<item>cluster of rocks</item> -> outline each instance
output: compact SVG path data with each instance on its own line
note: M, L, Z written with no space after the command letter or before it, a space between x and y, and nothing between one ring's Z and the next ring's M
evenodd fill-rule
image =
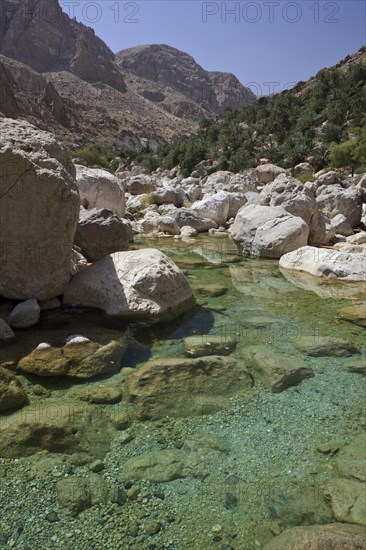
M133 241L133 230L130 222L125 217L125 191L121 179L104 170L74 166L67 150L51 134L39 130L27 122L1 118L2 131L0 140L1 192L0 214L1 222L1 256L0 295L5 299L1 305L0 340L14 338L12 330L30 327L38 322L41 310L55 308L65 304L99 307L110 314L148 317L169 311L172 315L177 307L192 300L192 292L182 272L164 255L157 250L139 251L128 255L129 243ZM99 303L90 303L90 290L95 282L94 297L99 296ZM103 306L105 300L102 293L108 293L110 305ZM169 293L174 286L178 289L170 300Z
M166 255L155 249L128 251L129 243L133 241L133 230L130 221L125 218L125 189L121 179L104 170L74 165L68 151L53 135L38 129L27 122L2 117L0 143L0 218L1 222L0 241L0 340L2 344L23 336L21 331L39 323L47 310L79 306L97 308L109 315L126 319L153 320L165 317L170 318L182 313L194 303L192 291L184 274ZM82 380L117 372L121 369L121 360L127 347L122 337L102 344L81 337L70 337L63 345L55 347L40 340L38 347L16 364L17 372L40 377L65 377ZM1 389L0 412L5 412L27 403L27 393L12 372L2 369L0 375Z
M303 183L287 171L263 159L256 169L237 174L221 171L201 179L196 177L181 178L175 169L168 173L157 172L151 175L137 173L137 168L131 172L119 172L126 189L127 217L131 220L134 232L157 236L172 236L177 239L193 238L199 233L207 232L216 237L231 236L240 252L246 255L275 259L298 250L296 262L290 256L288 261L283 261L282 267L289 270L288 262L296 263L296 269L318 275L353 281L365 280L365 266L362 258L365 252L366 236L365 228L366 216L366 176L362 175L341 179L334 171L313 174L310 181ZM309 163L303 163L294 168L295 175L314 171ZM334 255L332 250L324 251L320 260L315 256L320 246L338 250L342 255ZM314 257L311 267L307 259L312 253Z

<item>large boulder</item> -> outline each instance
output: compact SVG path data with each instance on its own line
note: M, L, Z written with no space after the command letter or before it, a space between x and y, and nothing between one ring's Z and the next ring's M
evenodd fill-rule
M197 233L207 232L210 228L218 228L217 223L210 219L204 217L198 213L191 209L185 208L169 210L169 216L174 218L177 223L178 227L190 226L197 231Z
M330 219L334 218L337 214L343 214L348 220L352 228L356 228L360 224L362 213L362 204L361 199L357 191L353 188L345 189L339 184L328 186L323 186L318 189L316 201L318 204L320 210Z
M132 195L127 198L126 206L129 212L135 213L139 212L153 203L153 199L151 194L150 194L144 193L146 194L136 195Z
M287 529L265 546L265 550L362 550L366 550L366 545L365 538L366 532L365 528L357 525L352 525L341 523L333 523L325 525L317 525L294 527Z
M152 360L131 374L127 380L129 399L135 406L136 413L139 418L146 419L161 418L166 416L183 417L204 414L227 407L230 403L229 398L235 395L240 395L252 387L252 380L245 368L238 362L230 358L218 356L205 357L189 359L173 358Z
M326 231L324 216L320 212L314 195L309 188L305 186L298 180L285 174L281 174L271 183L265 186L260 195L260 200L259 204L267 206L281 206L288 212L303 219L309 227L309 244L318 245L324 242Z
M27 401L27 397L25 392L21 384L17 378L11 373L4 368L0 367L0 414L24 405Z
M230 192L232 193L228 193L229 209L227 215L227 219L229 220L231 218L235 218L239 210L248 202L248 198L247 194L235 192Z
M353 230L347 218L342 214L337 214L332 220L330 220L329 229L334 235L353 236Z
M165 186L158 187L157 190L152 193L152 197L155 204L159 206L165 204L172 204L177 207L183 207L184 203L188 202L188 198L182 188L171 185L163 185Z
M257 167L254 171L255 176L258 182L262 184L266 184L271 183L275 178L281 174L286 174L285 169L270 163L268 163L261 165L257 166Z
M180 184L181 187L184 191L187 196L188 200L192 203L201 199L203 195L202 185L200 179L192 177L189 177L182 180Z
M286 211L283 207L279 206L274 207L257 205L247 205L240 209L230 230L231 235L237 247L243 254L277 259L287 252L293 251L307 243L309 231L308 225L300 217L294 216Z
M64 305L76 305L101 309L109 315L114 315L129 318L151 318L174 315L182 311L192 303L193 299L192 291L186 278L180 269L163 253L154 249L142 249L135 251L115 253L89 266L73 278L64 295Z
M0 457L11 458L29 456L41 451L70 454L77 453L85 453L85 457L94 457L103 458L109 448L109 441L105 420L100 412L96 413L92 406L83 403L71 401L48 401L44 403L38 403L25 407L9 416L2 417L0 424Z
M365 255L362 253L347 253L331 249L317 248L308 246L304 246L296 250L291 252L281 257L279 264L282 269L293 271L305 272L318 277L324 277L346 281L366 281L366 268Z
M357 194L357 195L363 203L366 203L366 174L364 174L361 178L356 185L355 190L355 191Z
M76 181L80 195L81 203L86 209L99 208L105 208L111 211L119 217L124 217L125 213L125 196L123 184L121 180L106 170L90 168L76 164Z
M33 298L22 302L14 307L9 316L9 325L13 328L21 329L30 327L34 325L38 322L40 314L40 307L37 301Z
M312 165L310 163L306 162L304 162L297 164L294 168L294 175L296 176L302 174L309 173L313 173L314 170Z
M202 182L206 193L216 193L220 191L224 191L240 193L253 192L257 192L256 186L252 176L242 173L235 174L228 171L219 171L210 175Z
M179 235L180 233L180 229L175 219L169 216L162 216L157 220L158 226L158 230L161 232L167 233L173 235Z
M339 175L334 171L330 171L319 175L315 182L316 186L319 187L323 185L333 185L339 183Z
M152 193L156 189L156 185L151 176L144 174L140 174L140 175L128 177L125 179L123 181L127 192L131 193L131 195L139 195Z
M24 300L29 298L48 299L63 293L69 281L70 275L70 255L79 212L79 196L75 181L75 169L66 148L58 142L52 134L40 130L24 121L1 118L0 149L0 295L11 299Z
M191 210L197 213L203 217L212 220L219 225L223 225L226 221L228 217L230 202L229 203L228 192L221 191L213 195L205 196L202 200L196 202L191 206Z
M133 233L130 221L122 219L109 210L105 209L99 209L85 210L83 207L80 212L79 223L76 230L74 242L81 250L83 255L88 261L93 262L115 252L127 250L130 242L133 240Z

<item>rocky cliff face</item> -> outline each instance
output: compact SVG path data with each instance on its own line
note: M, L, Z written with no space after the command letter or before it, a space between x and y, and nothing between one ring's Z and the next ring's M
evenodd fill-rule
M144 46L122 51L116 57L92 30L63 13L57 0L10 0L0 4L0 72L1 81L0 112L10 117L22 117L44 129L52 130L58 138L70 144L103 139L114 142L118 146L138 147L147 143L154 146L196 131L198 120L215 116L226 107L239 109L256 98L232 74L210 73L204 70L188 54L167 46Z
M40 73L63 70L72 72L88 82L96 82L101 81L121 91L126 90L122 74L114 64L114 55L101 39L97 38L93 30L69 18L61 9L57 0L13 0L13 2L4 2L2 9L2 23L0 29L0 51L6 56L21 61Z
M26 65L4 56L0 55L0 111L6 116L12 118L24 117L42 129L47 130L59 126L65 129L65 132L72 127L79 118L75 112L75 106L72 102L62 98L52 83Z
M179 92L210 112L219 113L226 107L230 107L234 109L239 109L255 100L255 96L250 90L246 88L230 73L210 72L204 70L191 56L186 53L166 45L146 45L122 50L115 55L118 65L127 71L147 80L164 85Z
M256 100L255 94L248 88L244 87L238 79L232 73L213 72L209 72L208 75L218 103L220 111L222 111L226 108L230 108L236 110L241 110L243 107Z

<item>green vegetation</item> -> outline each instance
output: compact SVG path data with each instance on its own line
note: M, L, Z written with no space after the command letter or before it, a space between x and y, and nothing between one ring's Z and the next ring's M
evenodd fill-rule
M157 152L146 148L140 151L113 149L105 144L88 144L74 153L90 164L97 164L114 169L121 162L135 161L152 171L159 167L167 170L179 165L185 177L196 171L197 175L205 175L218 170L229 170L235 172L256 166L263 157L285 168L290 168L308 159L316 170L327 167L357 170L366 169L366 63L352 64L346 72L336 68L321 70L310 83L300 83L295 88L270 97L263 97L239 112L227 110L219 120L202 120L196 134L160 148Z
M271 97L263 97L240 112L226 111L222 118L216 121L203 120L196 135L182 139L171 145L162 147L157 153L148 155L153 156L155 164L168 169L180 164L183 174L187 176L195 169L200 174L210 173L217 170L230 170L234 172L258 165L260 158L265 157L284 168L291 168L309 158L316 170L329 166L355 168L366 165L366 64L352 64L347 72L335 68L321 70L310 85L300 86Z
M95 143L88 142L84 146L77 149L73 152L75 157L79 158L85 161L88 166L100 166L104 168L108 168L112 160L116 155L116 151L112 147L105 143Z
M127 163L134 161L152 171L158 168L154 155L150 154L150 148L146 147L138 151L127 148L121 149L106 142L87 142L82 147L78 148L73 151L73 157L82 159L88 166L96 166L101 167L115 171L118 167L120 163Z
M302 173L297 175L296 178L303 183L305 183L309 181L312 182L314 181L314 174L311 172L304 172Z

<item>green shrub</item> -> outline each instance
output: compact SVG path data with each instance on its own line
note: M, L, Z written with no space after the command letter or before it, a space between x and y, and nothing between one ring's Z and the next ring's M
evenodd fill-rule
M296 176L296 177L300 182L305 183L309 181L312 182L314 181L314 175L312 172L308 171L306 172L304 172Z

